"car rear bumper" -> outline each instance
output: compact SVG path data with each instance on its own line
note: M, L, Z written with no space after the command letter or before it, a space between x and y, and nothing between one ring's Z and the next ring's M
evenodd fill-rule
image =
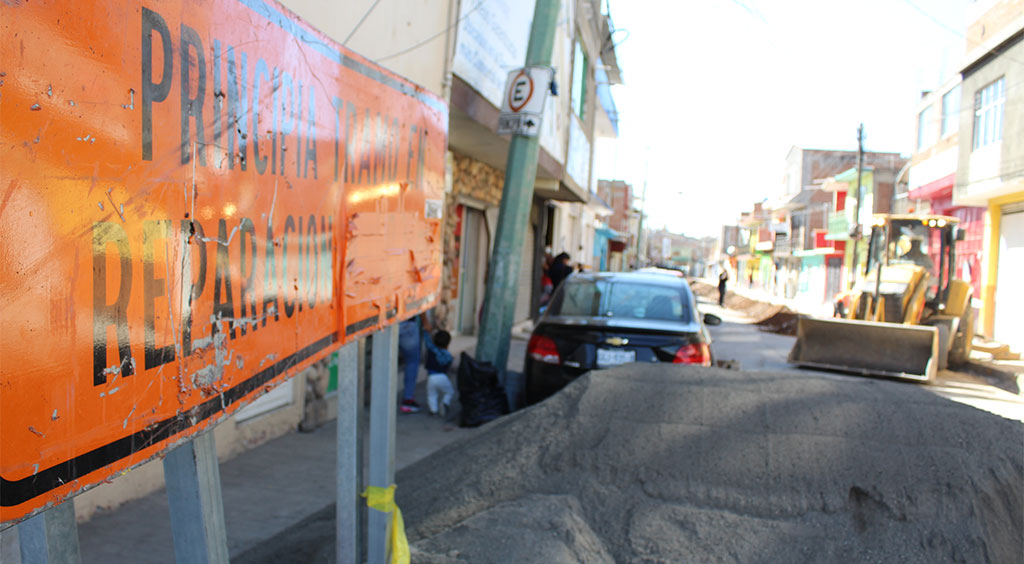
M540 362L527 358L524 368L524 401L527 406L543 400L557 392L583 374L589 371L589 369L566 367L562 365L557 365Z

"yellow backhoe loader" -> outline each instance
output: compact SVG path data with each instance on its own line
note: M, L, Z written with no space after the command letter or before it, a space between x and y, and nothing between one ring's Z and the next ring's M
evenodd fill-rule
M929 382L948 363L959 364L967 359L973 337L972 289L969 283L956 277L956 242L963 240L963 231L958 228L959 219L949 216L876 214L871 229L866 262L844 304L836 307L838 318L829 319L801 317L798 323L797 340L789 356L789 363L803 366Z

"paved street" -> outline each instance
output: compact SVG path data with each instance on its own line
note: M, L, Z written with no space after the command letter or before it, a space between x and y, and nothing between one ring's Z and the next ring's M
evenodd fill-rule
M710 327L714 340L716 358L722 360L738 360L740 369L764 371L799 371L803 373L815 373L827 378L850 380L858 380L862 377L836 373L795 368L786 362L787 356L795 341L795 337L765 332L749 322L746 317L736 312L722 308L711 302L700 299L700 311L721 316L724 323L717 327ZM907 386L916 386L925 391L999 415L1006 418L1024 422L1024 396L1001 389L980 376L963 372L945 370L940 372L935 383L927 386L908 382Z

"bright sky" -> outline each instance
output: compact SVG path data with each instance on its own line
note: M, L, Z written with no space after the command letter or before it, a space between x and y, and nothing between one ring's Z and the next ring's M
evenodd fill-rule
M694 236L719 235L722 224L732 224L753 202L776 196L781 189L785 156L792 145L808 148L856 150L856 128L864 122L867 151L897 151L909 156L913 146L916 120L915 107L922 90L933 90L955 73L964 51L964 39L935 21L963 34L967 0L642 0L609 0L611 15L618 32L614 38L625 85L612 87L620 118L620 138L599 143L596 168L600 178L620 178L632 182L637 198L643 190L646 161L648 227L661 227Z

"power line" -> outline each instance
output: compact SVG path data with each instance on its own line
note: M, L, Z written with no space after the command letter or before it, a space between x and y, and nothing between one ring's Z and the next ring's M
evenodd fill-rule
M343 46L346 45L351 38L361 26L365 21L370 14L376 7L379 4L380 0L375 0L349 34L345 39L342 44Z
M481 0L464 14L457 18L456 21L441 30L435 34L407 48L387 56L376 59L378 63L404 54L414 50L430 42L444 34L456 26L464 19L481 7L488 0Z
M973 42L974 46L980 46L982 42L972 40L960 31L949 26L910 0L902 0L908 5L944 29L966 40L969 44ZM1006 59L1024 65L1024 62L1004 54L1005 49L999 49L995 48L990 51L997 55L1005 56Z
M768 23L766 19L762 13L749 5L745 2L741 0L732 0L734 4L738 5L746 11L751 15L760 19L763 23L767 25Z

